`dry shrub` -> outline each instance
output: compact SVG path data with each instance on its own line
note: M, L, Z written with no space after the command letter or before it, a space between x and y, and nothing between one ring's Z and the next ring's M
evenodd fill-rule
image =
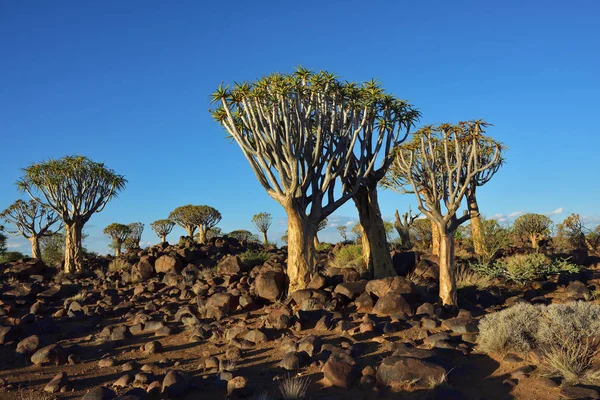
M578 384L580 383L594 385L600 383L600 370L594 368L594 362L596 361L599 350L597 339L591 338L580 338L566 337L563 341L551 344L543 353L542 365L550 376L562 377L567 384Z
M498 353L513 352L525 354L535 347L535 335L538 328L538 321L540 316L540 312L538 308L528 303L521 303L501 311L489 314L482 318L479 324L479 333L478 340L479 350L488 353Z
M491 277L480 274L468 268L463 266L459 266L455 273L456 284L458 289L470 287L474 287L480 290L484 290L494 285L494 281Z
M286 400L302 399L306 397L310 383L310 379L308 377L292 376L288 376L279 380L279 390L283 399Z
M353 244L343 246L336 249L330 262L330 266L338 268L352 268L359 272L367 270L362 255L362 247L359 245Z
M115 258L115 259L111 261L108 267L108 270L112 272L117 271L128 269L132 266L126 261L120 258Z

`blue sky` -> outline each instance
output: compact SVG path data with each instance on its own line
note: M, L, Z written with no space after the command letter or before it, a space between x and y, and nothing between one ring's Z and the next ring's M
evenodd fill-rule
M252 229L251 215L266 210L274 215L271 238L279 238L286 229L284 210L263 191L236 145L224 139L225 133L209 116L209 95L222 82L250 80L275 71L290 72L298 65L332 71L345 80L364 81L376 77L389 92L414 104L423 113L422 124L483 118L494 124L487 133L508 145L507 164L478 194L482 213L507 217L523 211L553 214L557 222L573 211L584 216L591 225L600 223L597 155L600 148L597 120L600 88L600 26L597 22L600 6L598 1L427 1L419 2L397 1L240 1L218 2L184 1L101 1L0 2L0 135L3 147L0 163L0 208L4 208L21 196L14 185L23 167L41 160L79 153L106 164L130 180L126 190L88 223L88 248L102 252L109 251L101 229L112 222L144 222L147 226L142 241L148 244L158 240L147 225L182 204L209 204L223 213L222 230ZM382 190L379 198L385 219L391 220L395 209L417 208L415 198ZM347 203L330 218L334 225L357 220L353 204ZM322 231L322 240L339 240L334 227ZM30 251L23 240L10 239L13 250ZM184 232L176 229L169 238L173 241Z

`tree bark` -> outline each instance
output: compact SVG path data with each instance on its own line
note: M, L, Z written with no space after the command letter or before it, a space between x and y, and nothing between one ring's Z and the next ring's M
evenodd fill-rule
M454 269L454 232L446 232L440 236L439 273L439 296L443 305L449 305L453 306L457 305L457 293Z
M318 233L315 233L314 240L314 244L315 248L318 247L318 246L320 243L318 236Z
M402 250L409 250L413 247L410 238L410 226L404 226L400 218L398 211L396 209L395 218L395 223L394 225L399 236Z
M533 233L535 234L530 234L530 239L532 246L532 248L536 250L539 248L538 235L539 234Z
M202 228L204 227L199 227L199 237L198 242L201 244L205 244L206 242L206 229Z
M197 226L188 226L185 228L189 237L193 238L195 233L196 227Z
M83 224L76 221L68 225L65 224L66 237L64 269L65 273L74 273L82 271L83 267L82 238L82 234Z
M121 251L122 243L115 241L114 245L115 249L115 257L118 257L121 253Z
M41 251L39 241L37 236L33 235L27 239L30 241L31 246L32 258L39 260L42 260L41 253Z
M432 221L431 220L432 240L432 254L438 256L440 255L440 232L436 224Z
M161 242L163 243L167 241L167 235L162 235L161 238Z
M356 194L353 199L359 215L359 219L363 230L362 243L363 258L370 274L376 279L394 276L398 275L393 267L384 225L379 207L376 186L372 187L361 187Z
M316 266L316 253L314 245L314 241L316 234L317 224L309 224L303 210L297 210L291 205L285 208L288 216L288 239L287 243L288 249L287 272L289 283L289 288L288 292L291 293L306 288L311 278L311 274L314 270Z
M263 231L262 234L263 232L263 242L266 247L268 244L267 231Z
M485 233L476 198L475 188L473 187L468 194L467 199L468 211L470 215L470 220L474 250L476 255L484 256L488 254L488 250L486 246L485 237Z

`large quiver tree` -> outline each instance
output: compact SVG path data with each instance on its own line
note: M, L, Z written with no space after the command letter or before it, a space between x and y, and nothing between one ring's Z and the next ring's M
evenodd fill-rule
M30 241L31 247L32 257L42 261L42 256L40 246L40 239L44 237L53 235L61 228L61 224L56 225L61 219L53 210L34 199L28 201L20 200L16 201L0 214L0 218L11 224L15 227L15 231L6 231L13 235L21 235Z
M178 207L171 212L168 219L173 222L185 229L187 236L193 238L197 227L201 222L201 218L202 212L200 206L192 205L186 205Z
M199 213L198 218L198 223L197 225L199 230L198 235L198 242L204 245L207 241L207 235L208 231L217 225L221 221L222 217L219 211L212 207L205 205L201 205L203 206L198 206Z
M112 242L111 244L115 251L115 256L120 256L123 244L127 240L131 233L131 228L127 225L116 223L112 223L104 228L104 234L110 237Z
M486 163L482 163L483 158L480 154L482 141L492 140L483 136L482 123L478 122L461 122L456 125L444 124L422 128L415 133L412 140L397 147L394 162L383 184L387 187L405 193L409 191L416 195L419 210L436 225L440 236L440 283L440 297L444 305L457 305L456 283L454 273L454 234L458 227L470 217L467 209L462 217L455 215L474 178L495 165L501 150L499 143Z
M60 159L53 159L40 163L33 164L23 170L25 175L18 183L19 188L29 194L32 199L38 199L43 205L48 207L57 213L64 223L66 237L64 270L68 273L74 273L83 270L82 231L84 226L94 213L102 211L108 202L114 197L125 187L127 181L124 177L105 167L103 163L97 163L84 156L67 156ZM40 192L41 196L34 196L35 191Z
M338 81L334 75L326 72L315 73L301 68L291 75L274 74L254 82L237 84L232 89L221 87L214 93L213 100L219 104L212 114L238 144L258 179L269 195L283 206L288 216L288 272L291 292L305 288L316 265L316 254L313 244L318 224L355 195L373 169L376 160L385 144L383 131L378 126L393 129L398 114L391 111L397 106L388 95L371 89L369 84L361 85ZM360 136L375 135L373 148L367 153L365 143L359 141ZM355 174L351 180L346 179L353 157L356 157Z

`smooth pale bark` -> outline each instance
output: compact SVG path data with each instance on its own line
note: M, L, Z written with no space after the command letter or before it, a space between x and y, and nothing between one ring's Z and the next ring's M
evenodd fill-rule
M413 247L410 238L410 224L404 225L401 220L398 212L396 209L395 217L395 221L394 226L398 234L400 239L401 247L404 250L409 250ZM408 222L412 223L412 219Z
M115 242L115 256L117 257L121 254L122 242L116 241Z
M29 242L30 241L31 246L32 258L39 260L42 260L41 253L41 251L39 241L37 236L34 235L28 238Z
M475 187L473 187L470 191L467 197L467 203L470 216L471 231L475 254L477 255L484 256L488 254L488 250L486 246L485 233L476 198Z
M360 224L363 232L361 240L363 258L370 274L375 279L396 276L397 274L393 267L392 261L386 235L385 228L378 203L377 191L376 187L361 187L353 198L356 207L358 211Z
M531 234L530 235L530 241L532 245L533 249L536 249L536 251L539 247L539 239L538 239L540 235L536 234L538 233L533 233Z
M315 233L314 239L314 243L315 249L320 243L318 236L318 233Z
M432 237L432 254L436 256L440 254L440 232L436 224L432 221L431 223Z
M268 244L267 231L262 232L263 234L263 242L266 247Z
M199 227L199 235L198 242L202 244L205 244L206 242L206 236L207 230L202 227Z
M167 235L161 235L161 242L163 243L167 241Z
M447 232L440 236L439 272L439 296L443 305L449 305L453 306L457 305L457 294L454 267L454 232L449 233Z
M83 224L76 221L69 224L65 224L65 233L66 237L64 269L65 273L75 273L83 270L82 236Z
M289 280L289 293L291 293L306 288L311 278L311 274L314 270L316 266L316 251L314 246L314 242L316 235L316 224L311 224L306 221L306 217L302 211L294 209L292 206L287 206L286 210L288 217L288 239L287 243L288 249L287 272Z
M196 230L196 226L186 226L185 229L187 233L188 237L192 237L193 239Z

